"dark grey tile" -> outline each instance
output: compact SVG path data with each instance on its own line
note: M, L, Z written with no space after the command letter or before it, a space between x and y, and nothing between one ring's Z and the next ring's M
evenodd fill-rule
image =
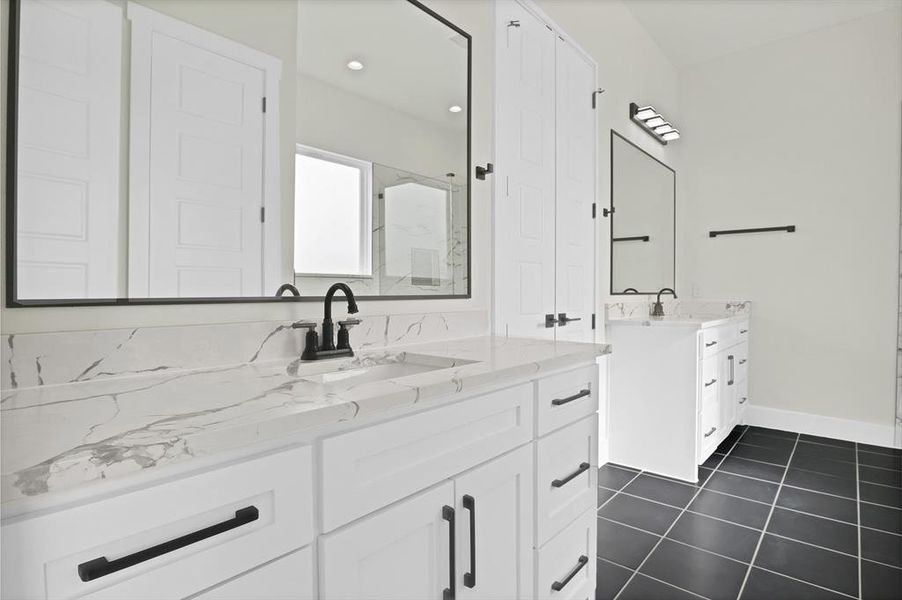
M861 538L861 554L862 558L902 568L902 536L885 532L862 528L860 532Z
M698 469L698 480L697 484L699 487L703 486L714 471L711 469L700 467Z
M783 484L836 495L852 499L857 499L857 488L856 481L852 479L839 478L810 471L795 469L790 466Z
M861 525L863 526L873 528L893 533L902 534L902 509L898 509L866 503L860 503Z
M747 432L742 438L742 443L762 447L777 449L791 452L796 443L794 438L773 437L774 436L751 432Z
M859 451L863 451L875 453L885 454L897 457L902 457L902 449L879 446L864 444L858 444Z
M858 511L858 506L855 501L848 499L803 489L783 486L780 490L776 505L782 507L852 523L857 523Z
M636 472L631 471L609 464L599 467L598 480L598 485L609 489L620 490L638 474Z
M862 600L898 600L902 595L902 570L874 563L867 560L861 560Z
M794 455L799 456L812 456L827 459L849 462L854 463L856 459L856 453L854 448L846 448L799 441L794 451Z
M692 498L698 489L694 486L656 477L643 473L621 491L680 508L684 508Z
M902 459L898 456L870 452L858 451L858 463L861 465L880 467L897 471L902 470Z
M839 600L846 597L817 587L816 587L755 567L751 570L740 600Z
M791 448L786 450L752 445L739 442L731 452L730 456L750 459L784 466L788 463L791 452Z
M706 481L705 488L726 493L761 502L772 503L779 488L777 484L757 480L717 471Z
M762 532L693 513L686 512L679 518L674 526L667 534L667 538L683 542L690 545L745 562L750 562L759 539Z
M749 426L747 434L757 434L794 440L798 437L798 433L786 431L755 426Z
M849 554L858 555L858 528L854 525L803 514L781 508L775 508L767 528L767 532L802 541Z
M599 516L654 533L663 534L676 519L680 511L674 508L635 497L619 494L603 506L598 512Z
M640 565L660 538L656 536L604 519L598 519L597 552L599 557L604 558L620 565L634 569Z
M802 469L831 476L850 479L855 479L856 475L856 467L854 463L838 461L814 456L794 455L790 464L790 468Z
M699 597L685 591L643 575L640 573L627 585L620 597L620 600L697 600Z
M703 489L688 508L689 510L759 529L764 529L771 506Z
M800 441L812 442L832 446L850 448L854 448L855 446L854 442L825 437L811 435L805 434L801 434L799 438Z
M872 483L899 488L902 487L902 471L879 468L862 465L859 465L858 469L859 475L859 479L864 482Z
M711 469L717 468L716 467L724 457L726 455L719 453L713 453L700 467Z
M853 596L858 596L858 560L853 557L786 539L765 534L755 561L755 565L833 590Z
M597 487L597 507L599 507L612 497L617 492L601 487Z
M596 568L596 587L595 600L612 600L619 593L626 581L630 578L632 571L602 559L598 558Z
M714 600L734 600L737 596L748 565L686 546L670 540L664 539L651 555L640 571L658 579Z
M784 471L784 467L744 459L731 456L727 457L717 470L775 482L780 482Z
M902 490L895 488L872 484L865 482L859 482L860 499L865 502L869 502L898 508L902 508Z
M630 471L636 474L642 471L636 468L616 463L610 462L606 464L619 469Z

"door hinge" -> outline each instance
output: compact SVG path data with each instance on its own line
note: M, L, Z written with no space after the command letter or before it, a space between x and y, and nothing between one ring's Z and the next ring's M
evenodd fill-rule
M260 213L260 219L261 223L264 223L265 221L265 207L263 206L261 206Z
M263 97L262 100L262 112L265 113L266 113L267 104L267 100L266 97Z
M604 93L606 91L603 89L599 88L592 92L591 104L593 109L596 109L597 104L596 99L597 96Z
M593 329L593 331L596 327L596 316L594 312L592 315L591 313L591 329Z
M603 208L602 213L603 217L607 217L613 214L614 214L615 210L613 206L609 209L607 208Z

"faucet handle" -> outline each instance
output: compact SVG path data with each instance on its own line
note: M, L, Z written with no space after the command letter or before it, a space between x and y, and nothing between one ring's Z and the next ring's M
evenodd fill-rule
M361 323L361 320L356 318L349 318L344 320L338 321L339 326L348 329L352 327Z
M303 329L314 330L317 326L316 322L312 321L297 321L290 326L294 329Z

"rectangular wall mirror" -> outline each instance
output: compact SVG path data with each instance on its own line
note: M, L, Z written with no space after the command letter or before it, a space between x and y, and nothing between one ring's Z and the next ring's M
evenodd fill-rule
M654 294L664 287L675 288L675 235L676 175L675 171L611 129L611 294Z
M318 299L335 281L345 281L362 299L470 297L470 35L413 0L266 0L13 0L10 4L11 30L8 177L8 306L199 302L272 301L282 284L295 285L302 299Z

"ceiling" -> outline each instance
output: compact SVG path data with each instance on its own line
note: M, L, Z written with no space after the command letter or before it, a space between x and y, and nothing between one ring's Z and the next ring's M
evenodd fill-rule
M902 6L902 0L624 0L628 8L676 67L685 68L729 54L834 25L880 11Z

